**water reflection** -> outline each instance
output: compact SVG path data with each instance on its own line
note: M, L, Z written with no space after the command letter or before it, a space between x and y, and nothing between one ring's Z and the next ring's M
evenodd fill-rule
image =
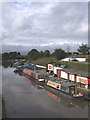
M2 65L4 68L13 67L11 65L11 61L2 61Z
M19 74L21 77L23 74L23 72L17 72L15 69L14 72L15 74Z
M37 83L36 81L29 80L31 79L26 77L27 76L22 76L25 80L36 88L39 89L45 89L48 96L54 100L58 103L63 105L69 108L70 107L74 107L82 109L84 109L87 104L88 106L88 102L86 101L84 101L80 99L74 99L68 98L62 95L55 93L51 90L46 88L44 88L44 84L40 83L41 82Z
M22 76L25 80L36 88L39 89L44 89L44 88L43 84L36 83L36 81L33 81L26 77L27 76Z
M76 107L81 109L85 109L84 108L87 104L87 102L85 101L77 100L73 100L69 98L65 98L67 97L61 95L59 96L54 93L50 92L52 91L47 91L46 89L46 92L48 95L50 97L60 104L62 104L67 107Z
M44 89L44 85L40 83L35 82L37 81L32 81L28 78L26 76L22 76L22 74L20 73L15 73L14 70L16 68L12 68L8 67L6 70L3 66L2 70L3 76L3 95L5 102L5 106L7 113L10 118L63 118L77 118L75 117L82 118L82 117L87 118L88 116L88 103L84 102L86 101L81 101L71 100L66 97L65 97L61 95L56 94L53 92L45 88ZM12 101L14 100L14 102ZM13 100L12 99L13 97Z
M52 93L48 91L45 92L49 95L47 96L49 96L55 100L56 102L60 103L60 99L61 101L60 97L59 97Z

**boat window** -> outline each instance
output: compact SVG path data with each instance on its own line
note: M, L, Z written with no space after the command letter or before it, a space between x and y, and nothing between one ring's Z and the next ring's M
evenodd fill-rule
M66 87L62 86L61 85L61 89L65 91L66 91Z
M55 85L54 83L53 85Z

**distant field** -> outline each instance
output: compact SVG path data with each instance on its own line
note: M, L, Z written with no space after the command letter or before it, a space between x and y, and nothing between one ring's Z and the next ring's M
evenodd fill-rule
M55 65L57 65L57 64L63 64L66 65L68 68L71 68L76 70L85 71L85 72L90 72L89 68L90 68L90 64L89 65L84 63L80 63L80 62L62 62L62 61L59 61L56 59L51 57L40 58L35 61L32 61L33 64L39 64L39 65L43 65L46 66L48 63L53 63L54 61ZM90 60L90 54L89 57L87 55L86 58L89 60ZM77 57L80 57L80 56L77 56ZM83 56L81 56L82 58ZM89 58L89 59L88 58Z
M75 62L62 62L60 63L64 64L69 68L71 68L77 70L88 72L90 72L90 68L89 70L90 67L90 64L81 63L77 62L73 63Z
M49 62L50 63L57 62L57 59L52 57L43 57L45 58L40 58L35 61L32 61L33 64L37 64L46 66Z

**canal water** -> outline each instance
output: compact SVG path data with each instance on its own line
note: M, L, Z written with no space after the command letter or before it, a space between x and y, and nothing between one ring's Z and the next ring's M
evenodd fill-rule
M7 111L8 118L88 118L88 103L87 101L79 100L73 100L69 98L53 93L50 91L44 88L45 87L41 84L37 84L34 82L19 74L14 72L15 68L7 67L2 67L2 91L5 103L6 113Z

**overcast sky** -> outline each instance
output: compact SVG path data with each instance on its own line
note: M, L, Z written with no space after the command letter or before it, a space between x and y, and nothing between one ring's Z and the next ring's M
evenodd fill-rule
M79 45L83 43L88 43L88 2L41 2L9 2L5 3L2 3L2 19L3 25L2 29L3 33L2 35L3 49L4 53L6 51L19 51L23 53L27 53L29 51L33 48L35 48L41 51L42 50L48 49L48 50L52 51L56 48L60 48L66 50L67 52L67 47L69 46L70 51L76 51Z

